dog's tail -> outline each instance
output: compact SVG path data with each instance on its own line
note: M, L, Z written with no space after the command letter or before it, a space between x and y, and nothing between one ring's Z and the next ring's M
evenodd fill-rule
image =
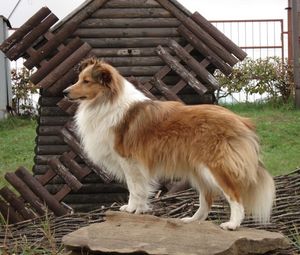
M247 214L251 215L255 221L262 223L268 223L269 221L275 196L275 185L272 176L268 173L264 167L263 163L259 160L259 165L257 171L257 180L255 183L251 183L244 191L242 195L243 203Z

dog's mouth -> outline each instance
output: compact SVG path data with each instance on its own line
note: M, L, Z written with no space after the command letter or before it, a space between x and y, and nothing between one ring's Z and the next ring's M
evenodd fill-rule
M75 98L70 98L72 97L65 96L65 98L66 98L70 101L79 101L87 99L88 98L84 96Z

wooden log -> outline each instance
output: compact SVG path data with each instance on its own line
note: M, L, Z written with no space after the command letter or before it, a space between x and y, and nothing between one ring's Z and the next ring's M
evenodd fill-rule
M220 69L225 75L229 75L232 71L232 68L227 64L204 43L200 40L188 29L185 26L181 25L178 29L179 33L183 35L189 42L190 43L210 61L215 67Z
M37 134L41 136L52 136L52 135L56 136L60 134L61 126L38 126L37 129Z
M159 28L81 28L77 29L74 33L75 36L78 36L82 38L132 38L141 37L145 38L150 37L178 37L179 35L176 28L165 28L161 27Z
M144 1L136 0L125 1L121 0L109 0L111 1L107 1L103 8L160 8L161 6L154 0L142 0Z
M44 215L45 213L45 211L43 209L43 204L41 200L37 197L25 183L22 178L20 178L14 173L6 173L5 175L5 179L19 192L23 199L31 205L39 215Z
M172 2L162 0L158 0L159 3L169 11L176 17L189 29L200 39L214 52L226 62L230 64L231 66L235 65L238 61L235 57L230 54L226 49L211 36L206 32L190 18L186 18L188 17L171 3Z
M165 85L162 80L158 79L155 76L153 79L153 84L162 94L167 100L170 100L182 102L182 100Z
M10 36L0 45L0 50L1 50L5 53L12 47L17 43L24 38L25 35L29 32L36 26L46 17L52 12L46 7L42 7L41 9L30 18Z
M170 12L163 8L111 8L102 8L104 9L99 9L92 14L91 17L94 18L169 18L173 17L173 16Z
M156 77L161 79L162 78L167 75L171 70L172 72L172 69L167 65L166 65L155 74ZM193 47L189 44L184 47L184 48L187 52L191 52L193 49ZM174 59L178 60L179 62L179 58L175 56L174 55ZM165 50L167 51L166 48Z
M6 222L7 224L11 224L19 222L24 220L24 218L15 211L13 207L9 205L4 201L0 198L0 213L2 214L3 218Z
M35 153L39 155L60 155L65 152L69 150L69 146L65 145L37 145L35 149Z
M74 38L76 39L71 40L68 44L53 57L48 61L41 66L32 76L31 74L30 81L35 84L39 83L44 77L45 77L63 61L67 58L84 43L78 38Z
M110 176L101 169L93 164L88 158L84 152L83 151L80 144L79 143L71 133L65 128L64 127L61 131L62 137L66 143L70 146L75 153L82 158L88 167L97 174L98 174L101 179L105 182L108 183L112 181L112 177Z
M75 160L70 157L68 153L63 153L61 157L60 156L60 160L71 172L78 180L81 180L86 176L91 173L91 171L90 169L85 167L81 167Z
M208 33L225 48L230 52L234 54L238 59L242 60L248 55L244 51L233 42L229 39L213 25L208 21L200 14L196 11L195 13L191 15L191 18Z
M49 166L48 164L46 167L46 170L44 174L43 175L39 175L35 176L36 180L38 180L41 184L41 185L45 186L48 183L57 175L55 171L52 170Z
M40 175L42 176L43 175L48 171L49 167L48 165L41 165L35 164L32 169L32 171L35 177L39 176Z
M124 198L126 201L127 194L122 192L123 193L106 193L105 195L93 194L69 194L64 200L65 203L70 204L77 204L100 203L98 204L107 203L112 203L120 201L124 201Z
M59 116L64 117L68 117L68 116L64 111L59 108L60 107L54 106L56 107L41 107L39 111L41 117L42 116L50 116L54 117Z
M63 186L54 196L57 201L61 201L72 191L70 187L68 185L64 184Z
M64 98L60 100L57 104L58 107L65 112L66 112L69 107L74 103L72 102L66 98Z
M215 102L215 100L212 94L205 94L200 97L196 94L180 94L180 97L182 101L186 104L190 105L203 104L211 104Z
M31 47L35 40L36 40L50 28L58 19L52 12L50 15L45 18L42 22L31 30L22 40L22 41L14 45L11 49L6 52L6 56L11 60L15 60L21 56L29 47Z
M136 48L143 47L155 47L158 45L163 45L161 46L167 45L167 43L169 39L164 37L160 38L156 37L152 37L146 38L141 37L137 38L100 38L102 39L94 38L81 38L86 42L93 48L133 48L138 47ZM180 44L184 44L186 42L184 38L180 37L171 38L175 40Z
M73 191L78 191L82 186L81 182L73 175L70 172L61 162L60 160L56 158L51 158L48 163L51 168L60 176Z
M0 191L0 195L14 208L14 210L18 212L25 220L30 219L32 219L36 217L32 211L26 208L26 206L23 200L21 199L13 192L7 187L3 187Z
M97 9L101 7L107 0L95 0L90 2L88 6L78 11L77 14L70 18L64 25L60 30L59 28L62 23L58 23L53 30L54 31L59 30L52 39L48 40L48 42L37 50L36 54L25 61L23 65L30 69L35 66L36 66L51 53L55 49L71 35L77 27L79 23L89 17L91 13L92 13Z
M74 69L74 67L72 67L68 72L61 77L50 87L45 90L45 94L49 94L53 96L62 96L62 91L69 86L73 84L78 76L78 74Z
M102 60L114 66L115 67L124 66L122 67L131 66L162 66L164 63L160 58L156 56L157 57L146 56L148 57L139 57L128 56L124 57L103 57Z
M80 194L95 194L104 195L108 193L123 193L128 194L128 191L124 185L120 184L112 183L108 184L100 183L85 183L87 184L83 184L82 188L80 190ZM63 185L59 184L50 184L46 186L47 190L52 194L54 194L60 191Z
M76 64L80 62L80 60L86 56L91 49L91 46L86 43L83 44L83 45L74 52L64 61L60 64L50 73L41 81L37 84L36 83L37 87L42 88L47 88L51 86L54 83L61 77L66 73Z
M47 136L42 136L38 135L35 140L38 146L39 145L65 145L65 143L61 137L59 136L51 136L53 135Z
M56 156L57 156L57 157L61 155L35 155L34 158L34 163L38 165L47 165L48 160L53 157Z
M63 126L66 122L70 120L70 117L68 116L56 116L58 117L52 116L41 116L39 119L39 123L44 126L59 126L59 125Z
M30 188L41 200L45 202L45 203L49 208L56 216L60 216L65 215L69 211L59 203L46 189L42 186L40 182L35 179L25 168L21 167L17 169L16 174L16 175L24 181Z
M52 107L57 105L57 104L61 99L61 97L47 97L43 96L41 97L40 97L38 102L39 106L52 106Z
M207 91L207 88L190 74L178 61L167 52L165 51L163 47L159 46L157 48L157 52L160 57L164 60L169 67L173 70L183 79L199 94L202 95Z
M153 75L159 71L162 67L163 66L130 66L126 67L117 67L117 68L121 75L126 76L148 76Z
M91 50L91 54L97 57L105 58L106 57L125 57L129 56L134 57L146 57L151 56L149 57L157 56L156 52L154 47L146 47L142 48L94 48ZM157 46L156 44L155 48Z
M162 28L160 27L169 28L175 28L179 26L180 25L180 21L178 19L174 18L113 18L115 19L109 18L106 19L102 18L91 18L82 22L79 26L79 28Z
M178 56L199 76L202 80L210 85L213 89L213 90L217 90L219 88L219 84L215 77L211 74L197 61L182 47L176 42L172 40L170 40L168 45L176 54Z

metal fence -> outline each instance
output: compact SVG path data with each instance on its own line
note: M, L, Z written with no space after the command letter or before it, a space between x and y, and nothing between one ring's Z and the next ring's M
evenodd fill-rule
M278 56L282 59L288 56L288 45L286 33L284 30L284 19L261 19L259 20L213 20L210 22L214 25L248 54L248 57L254 59ZM252 102L264 100L269 94L254 94L250 95L243 92L235 93L219 101L222 103L233 103L249 101Z

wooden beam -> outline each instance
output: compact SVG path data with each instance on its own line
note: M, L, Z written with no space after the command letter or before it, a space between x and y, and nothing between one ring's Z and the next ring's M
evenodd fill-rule
M33 177L25 168L21 167L17 169L16 174L19 178L21 178L40 199L45 202L45 203L49 208L56 216L60 216L64 215L69 212L68 211L65 207L60 204L46 189L42 184Z
M33 84L37 84L39 82L45 77L63 61L67 58L84 43L78 38L76 38L71 41L61 50L47 62L42 64L40 68L33 74L30 76L30 80Z
M180 21L178 19L174 18L113 18L115 19L109 18L90 18L86 20L85 20L81 23L80 23L78 27L81 28L162 28L160 27L167 28L175 28L179 26L180 25ZM125 3L127 2L122 1Z
M200 26L226 49L233 54L240 60L243 60L247 55L247 53L245 52L221 32L213 25L200 14L196 11L195 13L191 15L192 20L193 20Z
M130 8L126 9L122 8L101 8L94 12L91 16L91 17L96 18L172 18L173 16L170 12L163 8Z
M5 53L12 47L17 43L24 38L25 35L29 32L51 13L51 12L47 7L43 7L29 19L16 31L1 44L0 49L1 50Z
M47 88L49 87L72 68L75 64L79 63L88 53L91 49L91 46L86 43L83 44L83 45L74 52L64 61L60 64L50 73L41 81L37 84L36 83L37 87L42 88Z
M71 173L62 163L58 158L51 158L48 163L51 168L58 174L73 191L77 191L82 187L82 183L73 175Z
M232 67L231 67L226 63L216 54L203 42L200 40L188 29L185 26L181 25L178 29L179 33L186 39L188 40L190 44L191 44L205 57L217 68L221 70L225 75L229 75L232 71Z
M26 185L22 179L18 177L15 173L6 173L5 175L5 179L18 191L25 201L27 201L35 210L39 215L44 215L45 213L46 212L42 209L43 205L42 201L37 197L37 195L32 192L30 188Z
M176 94L172 92L162 80L155 77L154 77L152 81L152 83L161 93L167 100L170 100L182 102L182 101Z
M18 43L14 45L11 49L6 52L6 56L11 60L15 60L21 56L26 50L27 49L31 47L34 42L53 25L58 19L55 15L51 13L51 14L44 19L40 24L35 27Z
M161 26L160 28L80 28L76 30L73 34L74 36L78 36L81 38L132 38L141 37L145 38L150 37L178 37L179 35L176 28L172 28L172 27L165 28Z
M169 11L182 22L182 24L189 28L196 36L200 39L214 52L226 62L230 64L232 66L238 62L238 60L227 51L224 47L205 31L190 18L186 18L188 16L181 11L169 1L161 0L157 0L161 5Z
M207 89L201 82L196 79L190 74L188 70L187 70L173 57L162 47L158 45L157 49L157 53L166 63L169 67L173 70L193 88L198 94L203 95L207 90Z
M179 44L172 40L170 40L168 44L169 47L175 52L177 56L189 66L203 81L210 85L213 89L213 90L217 90L219 88L219 84L215 77L210 73L196 60L182 47Z
M25 220L30 219L32 219L36 217L32 211L26 208L26 206L24 202L21 198L17 197L18 196L7 187L3 187L0 191L0 195L19 213Z

